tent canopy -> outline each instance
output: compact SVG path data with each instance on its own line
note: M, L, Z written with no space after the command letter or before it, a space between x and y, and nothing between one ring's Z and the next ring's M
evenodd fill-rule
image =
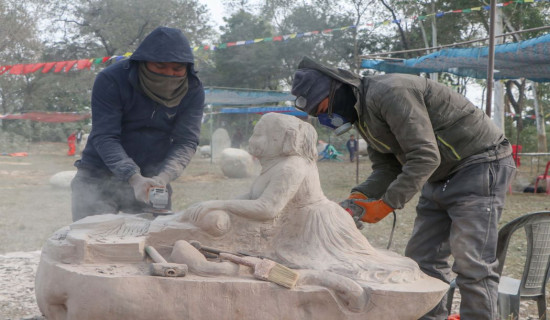
M267 107L258 107L236 108L224 108L220 109L220 113L233 114L245 114L249 113L258 114L263 114L271 112L285 113L286 114L293 115L299 117L308 117L307 113L298 110L293 107L285 107L269 106Z
M487 78L488 52L488 46L478 48L445 49L421 57L399 61L390 61L362 59L361 68L373 69L390 73L410 73L414 74L423 73L445 72L457 75L483 79ZM495 45L494 79L513 79L523 77L538 82L550 82L550 33L539 37L515 43Z
M294 101L296 97L288 92L278 91L270 91L247 89L223 88L207 87L209 88L205 88L205 103L213 105L258 105L270 103L274 103L288 101Z

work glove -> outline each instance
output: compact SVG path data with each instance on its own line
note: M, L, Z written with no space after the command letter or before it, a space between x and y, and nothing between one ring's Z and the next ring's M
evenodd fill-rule
M348 198L340 203L343 208L350 213L359 229L363 228L362 222L372 223L376 223L386 217L391 212L395 210L389 206L382 200L370 199L362 193L356 192L352 192Z
M135 173L128 181L132 187L134 191L135 199L145 203L149 203L149 188L157 185L157 182L151 178L144 177L139 173Z
M161 186L166 187L169 182L171 181L170 177L167 173L163 172L161 172L156 176L152 177L152 179L156 181L156 185L154 186Z

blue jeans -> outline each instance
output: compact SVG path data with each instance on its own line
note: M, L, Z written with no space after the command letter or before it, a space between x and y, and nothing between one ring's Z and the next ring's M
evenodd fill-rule
M499 275L496 271L498 264L496 253L498 233L498 223L504 206L505 196L515 170L515 164L511 155L491 162L473 164L459 170L444 181L426 184L423 188L417 207L417 214L411 238L407 244L405 255L416 261L425 273L448 283L452 280L449 259L452 254L455 260L452 269L457 275L456 282L461 294L460 316L462 320L477 319L498 320L497 303ZM421 319L447 319L446 295L440 303Z

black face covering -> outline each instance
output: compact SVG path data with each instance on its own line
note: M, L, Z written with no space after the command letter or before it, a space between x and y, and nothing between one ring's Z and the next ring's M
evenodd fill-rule
M352 123L356 122L358 118L357 112L354 107L357 100L354 94L352 87L346 84L344 84L337 89L334 96L333 107L333 112L343 117L348 120Z

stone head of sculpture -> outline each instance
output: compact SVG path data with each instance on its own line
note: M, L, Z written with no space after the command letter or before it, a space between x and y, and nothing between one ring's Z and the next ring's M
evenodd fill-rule
M317 157L317 147L316 149L317 134L313 126L293 116L274 113L270 113L263 116L255 126L253 134L249 140L249 152L254 156L260 159L268 159L283 156L300 156L313 162Z

